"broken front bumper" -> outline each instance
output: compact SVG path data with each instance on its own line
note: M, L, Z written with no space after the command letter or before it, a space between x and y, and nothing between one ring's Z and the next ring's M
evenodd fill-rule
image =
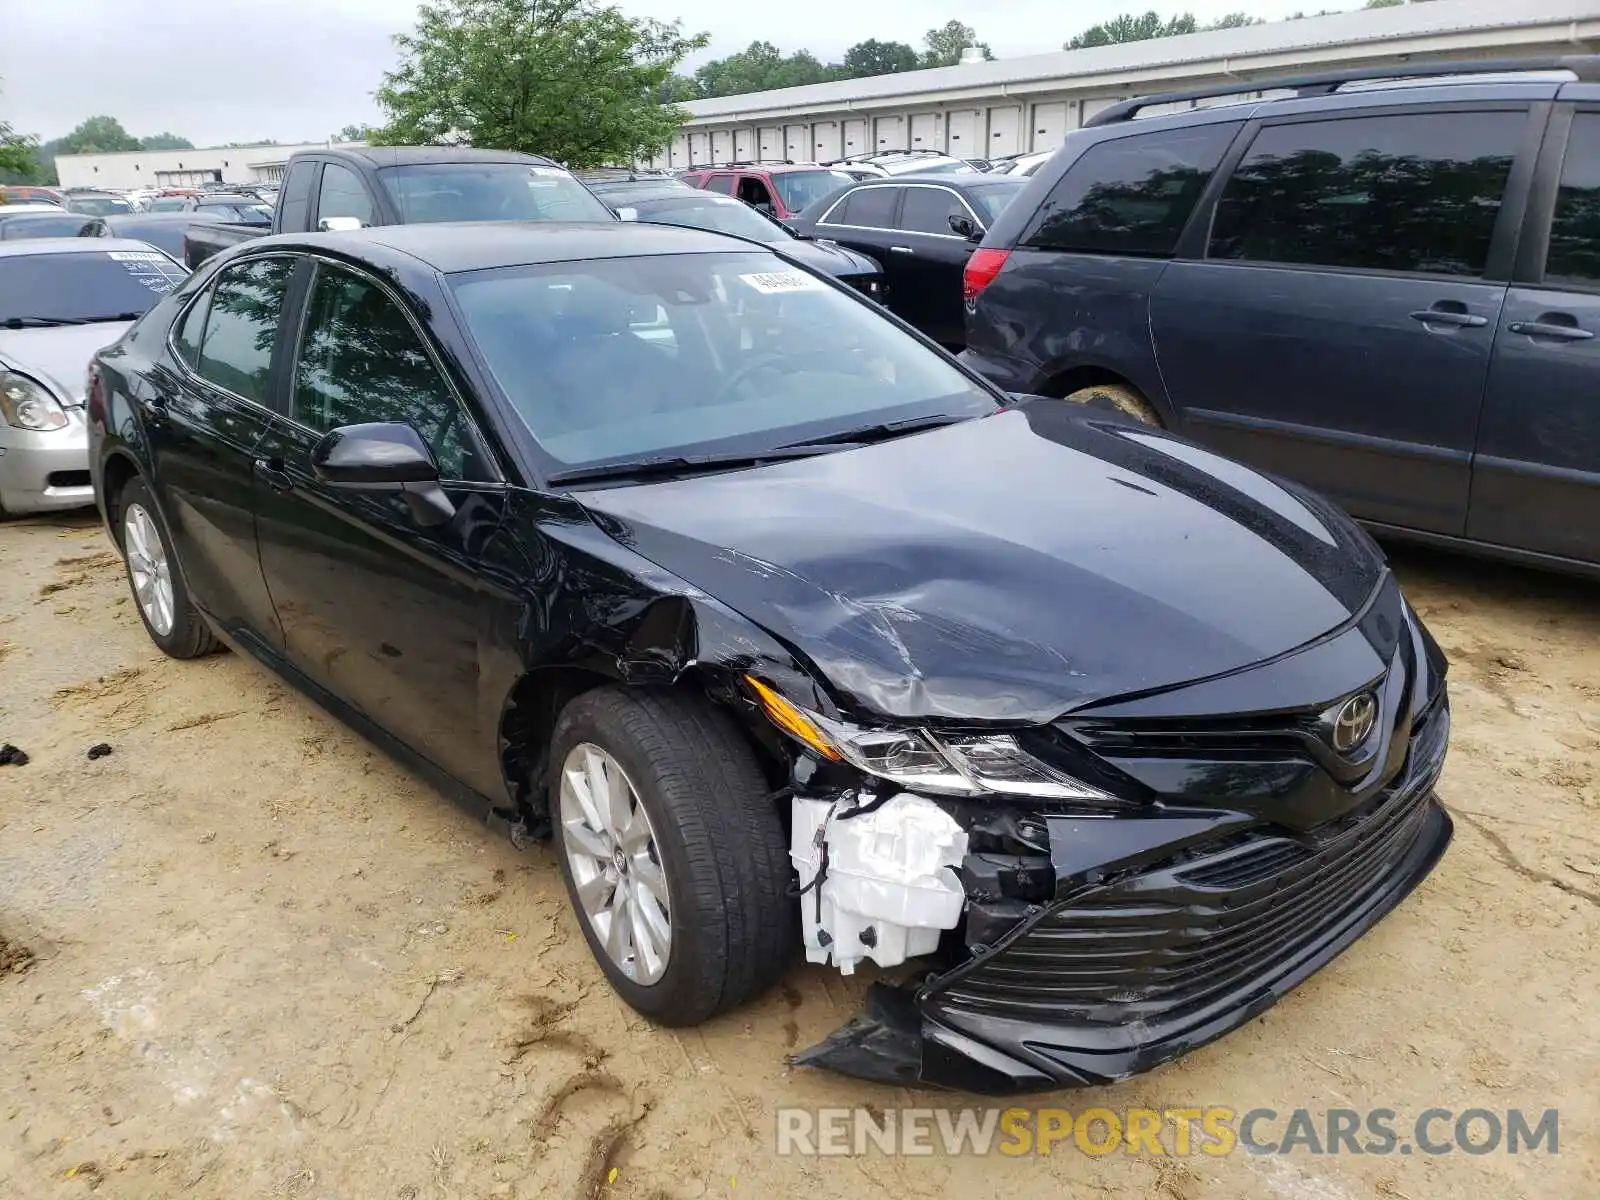
M1212 1041L1254 1017L1345 949L1401 901L1438 862L1452 835L1452 822L1431 794L1445 755L1447 709L1415 743L1402 775L1359 809L1301 836L1258 824L1241 832L1237 814L1112 819L1091 838L1082 818L1046 816L1056 895L957 966L907 987L873 985L864 1014L793 1060L868 1079L1003 1094L1103 1083L1139 1073ZM1099 865L1083 860L1088 848L1100 849Z

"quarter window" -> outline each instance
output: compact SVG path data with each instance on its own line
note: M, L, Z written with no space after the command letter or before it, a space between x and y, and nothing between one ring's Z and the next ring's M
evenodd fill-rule
M1590 287L1600 284L1600 113L1577 113L1571 129L1554 214L1546 263L1546 279L1552 282L1568 282Z
M1263 129L1228 183L1218 206L1210 247L1212 258L1373 270L1477 276L1483 273L1509 174L1526 121L1524 112L1421 113L1286 124Z
M952 215L969 216L967 209L957 196L940 188L924 187L907 187L898 220L899 229L911 232L954 236L949 220Z
M374 215L370 197L356 174L347 168L335 163L326 163L323 168L317 212L319 222L329 218L356 218L366 225L372 224Z
M894 212L900 188L881 186L870 186L861 188L850 194L841 205L832 210L827 223L850 225L869 228L892 229Z
M734 176L727 174L718 174L710 177L706 186L708 190L731 196L734 188Z
M225 269L219 276L210 297L196 369L201 377L239 396L262 405L270 405L269 372L284 296L295 261L286 256L259 259Z
M347 425L374 422L397 422L411 425L430 446L443 476L452 479L488 479L464 425L464 419L454 395L424 349L412 324L394 301L375 283L338 268L319 267L311 294L294 376L291 414L298 422L322 433Z
M1172 254L1197 201L1237 130L1236 124L1220 124L1122 137L1094 144L1081 155L1058 182L1037 211L1019 243L1026 248L1117 255L1166 256Z

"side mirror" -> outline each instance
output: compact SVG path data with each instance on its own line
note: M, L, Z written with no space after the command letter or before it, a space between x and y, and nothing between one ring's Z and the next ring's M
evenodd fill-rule
M438 467L428 446L411 426L400 423L371 423L339 427L329 432L312 448L311 463L317 478L331 486L355 491L400 492L419 526L438 526L446 523L455 516L455 507L441 487Z
M969 216L962 214L951 214L948 218L948 222L951 229L955 234L973 242L981 241L985 233Z
M328 217L319 219L318 224L318 230L322 232L346 232L358 230L364 227L366 223L355 217Z

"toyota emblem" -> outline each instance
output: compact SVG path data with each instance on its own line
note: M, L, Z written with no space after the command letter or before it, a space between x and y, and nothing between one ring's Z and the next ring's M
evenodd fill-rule
M1371 733L1377 714L1377 702L1372 694L1364 692L1349 699L1337 712L1334 718L1332 730L1332 743L1335 750L1341 754L1348 754L1360 747Z

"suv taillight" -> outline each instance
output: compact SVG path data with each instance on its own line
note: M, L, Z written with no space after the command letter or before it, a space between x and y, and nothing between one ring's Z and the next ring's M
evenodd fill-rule
M963 296L966 303L970 306L979 295L1001 272L1009 256L1010 251L997 249L981 248L974 252L967 262L963 274Z

